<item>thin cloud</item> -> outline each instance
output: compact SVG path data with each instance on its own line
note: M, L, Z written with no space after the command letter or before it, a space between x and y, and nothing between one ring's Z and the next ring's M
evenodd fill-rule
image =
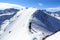
M60 11L60 7L57 7L53 8L45 8L46 10L51 11Z
M43 6L43 4L42 3L38 3L39 6Z
M0 9L11 8L11 7L16 8L25 8L23 6L15 4L5 3L1 3L0 1Z

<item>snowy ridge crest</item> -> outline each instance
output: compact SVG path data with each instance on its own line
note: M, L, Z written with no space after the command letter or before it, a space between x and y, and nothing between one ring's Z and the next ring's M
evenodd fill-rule
M2 35L0 36L1 37L1 40L43 40L43 38L45 38L47 35L50 35L56 32L58 33L57 31L59 31L60 30L60 20L52 16L48 13L46 11L39 10L35 8L30 7L30 8L23 7L24 6L16 5L16 4L9 4L9 3L0 3L1 6L0 7L1 10L4 10L4 9L14 8L14 9L8 12L8 10L6 12L2 12L2 11L0 12L1 14L0 14L0 23L2 23L2 25L0 25L1 31L0 31L0 35ZM47 37L47 40L49 40L50 37ZM31 23L29 24L29 23ZM54 38L52 37L52 38ZM15 10L16 9L16 10ZM12 11L13 11L13 12ZM2 14L3 13L3 14ZM3 22L2 22L3 21ZM45 40L45 39L44 40Z

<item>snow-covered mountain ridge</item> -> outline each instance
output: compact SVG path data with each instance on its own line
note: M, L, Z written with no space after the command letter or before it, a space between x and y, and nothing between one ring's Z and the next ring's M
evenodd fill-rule
M0 23L3 23L0 25L1 31L0 31L0 37L1 37L1 40L43 40L44 37L48 35L51 35L51 34L55 33L60 30L60 20L54 17L41 10L39 10L35 8L29 7L29 8L21 7L21 6L17 6L17 5L14 6L13 4L13 7L12 6L10 6L11 4L9 4L7 3L7 4L3 4L4 7L6 5L8 4L9 5L9 7L8 6L5 8L3 7L3 10L0 11L0 17L2 20L0 20L1 22ZM29 30L29 25L31 27L31 31ZM5 20L5 18L7 19ZM29 23L31 23L31 25ZM4 20L2 21L2 20ZM0 3L1 4L1 3ZM14 7L14 8L13 8ZM6 17L5 16L6 16Z

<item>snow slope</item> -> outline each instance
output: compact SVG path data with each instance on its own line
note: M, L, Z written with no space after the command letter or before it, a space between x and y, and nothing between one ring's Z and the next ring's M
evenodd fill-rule
M6 23L0 26L2 26L2 31L0 31L0 40L42 40L45 36L53 34L55 31L58 31L60 29L60 20L59 20L50 15L49 15L47 13L44 12L35 8L32 8L30 7L30 8L27 8L27 9L24 7L19 5L15 5L16 4L0 3L1 4L1 8L3 10L7 8L8 9L8 8L15 8L15 9L19 9L20 11L18 11L15 15L8 20L6 20L3 23ZM31 25L32 29L31 32L29 32L29 22L32 22L32 25ZM2 14L0 15L0 18L1 16L5 16L5 15L13 15L14 13L6 13L6 14ZM49 36L46 40L51 40L51 38L53 38L56 35L54 34L55 35L50 38ZM59 32L55 34L59 35ZM59 37L59 36L56 36ZM31 33L31 32L33 32ZM52 40L53 40L53 39Z
M54 34L46 38L45 40L60 40L60 31L59 31Z
M41 32L42 34L41 35L39 34L41 37L40 37L40 40L41 40L41 38L43 39L45 36L47 36L47 35L51 35L51 34L55 33L60 30L60 20L46 13L41 11L41 10L38 10L33 14L33 17L31 22L32 22L32 29L35 28L34 30L37 30L37 32ZM44 36L42 37L42 35ZM38 35L38 33L37 34ZM39 30L39 31L38 30ZM58 35L59 35L59 34Z
M18 12L18 9L10 8L8 9L7 9L0 11L1 15L0 13L0 28L1 28L0 32L3 31L4 31L5 27L11 22L8 20L14 21L10 19ZM13 11L12 12L12 10L13 10Z
M13 27L9 29L10 28L6 28L8 29L10 30L6 30L5 33L4 32L1 36L1 40L32 40L31 36L29 36L28 27L28 25L29 21L28 21L31 16L36 10L35 8L30 8L22 12L22 15L18 17L18 18L15 22L14 21L12 26L12 24L8 26L10 26ZM9 32L9 31L11 31L10 35Z

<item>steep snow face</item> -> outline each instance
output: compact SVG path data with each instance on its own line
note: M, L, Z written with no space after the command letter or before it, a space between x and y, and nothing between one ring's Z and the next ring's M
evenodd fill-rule
M6 30L1 36L1 40L32 40L32 36L30 35L33 35L29 33L28 25L30 18L32 15L37 9L33 8L30 8L22 10L21 14L22 13L17 19L15 19L17 20L12 23L8 25ZM19 11L18 14L20 13ZM10 27L11 27L11 28L10 29ZM10 32L11 32L11 33L10 34Z
M60 28L60 20L59 20L56 18L49 15L44 12L43 12L40 10L39 10L35 12L33 16L35 18L39 20L39 21L35 23L36 24L49 31L49 32L53 32L52 33L59 30ZM39 22L40 20L40 23L37 23ZM34 21L33 20L33 22L34 22ZM42 24L43 24L43 25L42 26ZM38 28L39 28L39 27L38 26Z
M51 34L55 33L60 30L60 20L40 10L38 10L33 15L31 22L32 24L31 24L33 30L37 32L35 35L36 36L35 39L43 40L44 37L48 35L51 35ZM40 35L39 38L37 38L37 35ZM39 32L41 32L40 34ZM40 37L41 36L41 37ZM40 38L40 39L39 38ZM51 40L51 39L50 39Z

